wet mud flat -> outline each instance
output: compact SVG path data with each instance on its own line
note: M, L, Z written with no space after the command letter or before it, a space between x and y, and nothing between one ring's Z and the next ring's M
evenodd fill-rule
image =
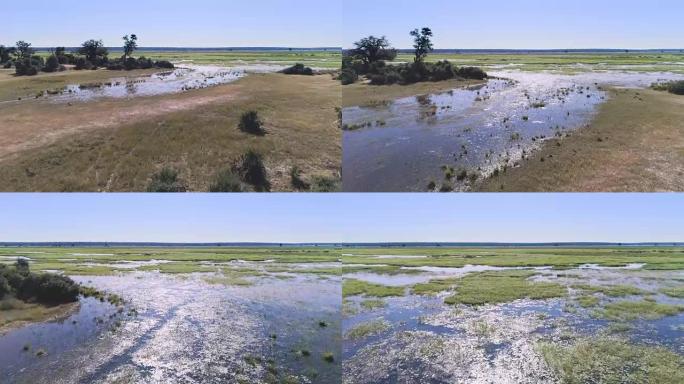
M344 362L343 375L345 383L552 383L575 382L652 382L675 383L682 379L681 370L684 365L684 271L650 271L634 265L610 268L587 264L581 268L559 270L550 268L474 271L432 268L423 272L371 278L352 273L344 276L346 285L350 279L375 284L361 293L345 295L343 307ZM422 275L428 283L416 282L415 276Z
M568 137L575 130L588 125L596 115L597 106L606 101L608 87L647 88L653 83L683 78L684 76L670 73L592 72L573 75L538 72L499 71L490 73L491 78L485 86L455 89L440 93L415 96L343 109L343 166L344 190L351 191L437 191L468 190L483 180L513 167L517 167L548 139Z
M161 382L184 383L326 383L339 381L341 365L339 361L341 349L339 312L340 308L339 284L334 277L283 272L243 276L238 281L220 273L163 274L155 272L135 272L108 276L75 277L80 283L122 296L126 305L116 306L93 299L82 299L80 311L59 322L33 324L10 332L0 338L0 370L5 382L14 383L52 382L57 383L157 383Z

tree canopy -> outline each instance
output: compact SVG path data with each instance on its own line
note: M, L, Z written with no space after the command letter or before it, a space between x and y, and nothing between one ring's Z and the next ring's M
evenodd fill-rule
M92 39L83 43L81 48L79 48L78 53L81 55L85 56L88 61L95 65L101 64L102 61L105 61L108 54L108 50L104 46L102 40L96 40Z
M414 62L422 62L427 55L429 53L433 51L433 45L431 40L433 33L430 28L425 27L420 30L416 29L410 32L410 35L414 37L414 43L415 55Z
M397 53L396 49L392 48L385 36L377 37L371 35L356 42L353 44L357 47L352 50L352 56L356 59L360 60L366 65L383 60L395 60Z
M137 43L137 39L138 39L136 34L134 34L130 35L130 37L127 35L123 37L124 43L124 59L132 55L133 52L138 48Z

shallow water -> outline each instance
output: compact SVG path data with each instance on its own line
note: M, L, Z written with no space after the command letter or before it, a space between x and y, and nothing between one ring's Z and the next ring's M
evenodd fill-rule
M252 383L263 383L270 370L276 370L279 378L294 376L299 382L324 383L339 381L340 363L327 363L321 357L324 352L332 352L337 360L341 353L339 312L341 290L335 280L300 276L286 280L267 277L255 278L254 286L238 287L206 284L200 274L174 277L153 273L131 273L126 275L79 278L85 284L116 293L128 300L128 309L110 319L109 315L118 313L112 306L92 299L82 300L81 310L63 322L36 324L13 331L0 338L0 370L7 379L2 382L107 383L136 383L171 382L195 383L244 381ZM27 343L47 351L47 356L40 357L22 351L22 346ZM295 352L305 348L312 354L307 357ZM137 309L137 314L128 316L129 307ZM120 327L112 327L116 321L122 322ZM326 322L325 328L319 325L320 320ZM101 323L93 318L104 318Z
M173 70L159 72L152 75L133 78L114 77L104 82L98 82L79 84L69 84L64 89L45 91L40 97L59 103L87 101L105 98L129 98L178 93L190 90L206 88L235 81L245 76L245 68L230 68L214 66L183 65Z
M444 183L457 190L467 189L469 185L503 167L515 167L545 140L554 137L561 137L588 124L595 114L597 105L603 103L606 97L605 86L643 88L663 80L684 79L684 75L664 73L594 72L571 75L509 71L490 72L491 79L481 88L456 89L442 93L397 99L381 105L343 108L343 124L350 128L343 133L343 166L344 190L349 191L426 191L432 181L438 189ZM452 179L445 182L445 165L456 171ZM463 169L467 174L457 178Z
M380 319L389 324L389 329L362 339L344 339L344 383L385 383L410 382L443 383L463 382L474 383L554 383L554 377L535 348L537 341L567 342L568 338L613 334L610 327L615 322L593 317L591 308L578 307L573 312L566 309L572 299L520 300L508 303L475 307L446 305L442 302L448 292L433 297L409 295L404 297L383 299L385 307L366 311L357 304L364 300L360 297L346 298L358 311L345 315L342 326L344 334L360 324ZM651 271L622 269L578 269L564 271L541 269L538 280L561 282L568 285L578 283L611 285L626 284L654 292L663 287L681 284L682 272ZM637 320L628 322L632 327L619 333L633 342L665 347L676 353L684 354L684 313L655 320ZM661 303L683 305L684 300L656 294L652 298ZM636 295L619 298L602 297L601 301L640 300Z

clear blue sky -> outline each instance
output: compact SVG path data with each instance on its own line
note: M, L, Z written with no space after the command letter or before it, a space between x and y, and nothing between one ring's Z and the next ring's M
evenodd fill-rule
M386 35L397 48L410 48L412 44L409 34L410 30L425 26L431 27L435 33L435 48L534 49L577 48L684 48L684 0L495 0L481 1L427 0L343 0L344 25L343 46L347 48L360 37L368 35Z
M0 196L0 241L149 241L172 242L352 242L412 241L499 242L604 241L625 242L684 241L684 194L351 194L251 194L229 195L189 194L167 195L119 194L4 194Z
M118 0L114 1L90 0L51 0L11 1L3 1L0 28L0 44L12 45L19 40L25 40L38 47L75 46L90 38L103 39L107 46L119 46L124 34L138 33L140 46L206 47L245 46L267 46L304 47L341 46L341 2L305 0L290 1L282 0L162 0Z

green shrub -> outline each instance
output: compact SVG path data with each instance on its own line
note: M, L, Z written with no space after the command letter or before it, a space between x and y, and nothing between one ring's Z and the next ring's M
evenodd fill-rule
M88 70L93 69L93 64L85 58L83 57L77 57L75 61L75 70Z
M43 274L39 274L31 273L27 266L26 261L20 259L14 266L0 265L0 298L11 295L26 301L35 301L44 304L59 304L77 301L80 289L79 285L69 278L65 276L47 273Z
M233 167L232 171L236 174L240 176L241 180L253 186L256 192L266 192L270 191L271 186L268 180L267 172L260 154L253 150L250 150L239 158Z
M296 190L300 191L304 190L308 190L310 188L310 184L304 181L301 177L301 171L297 166L293 166L290 172L291 182L292 187Z
M214 180L210 186L209 191L214 193L219 192L244 192L244 187L241 181L239 176L229 169L226 169L221 171L215 176Z
M302 64L298 63L293 66L285 69L281 71L281 73L291 75L305 75L310 76L314 74L312 69L310 67L306 67Z
M148 192L166 193L181 192L186 192L187 188L183 182L179 179L177 170L165 166L161 171L153 175L147 189Z
M456 72L457 76L467 79L473 79L482 80L488 77L486 72L480 68L476 67L460 67Z
M343 68L340 74L339 79L342 85L347 85L355 83L358 79L358 75L353 69L349 68L345 68L344 70Z
M250 111L242 114L239 125L239 129L243 132L260 136L267 134L263 127L263 123L260 119L256 111Z
M679 95L684 95L684 81L677 81L671 83L668 90L671 93Z
M60 66L59 60L56 56L52 55L53 56L48 57L44 68L43 69L44 72L55 72L59 70Z

